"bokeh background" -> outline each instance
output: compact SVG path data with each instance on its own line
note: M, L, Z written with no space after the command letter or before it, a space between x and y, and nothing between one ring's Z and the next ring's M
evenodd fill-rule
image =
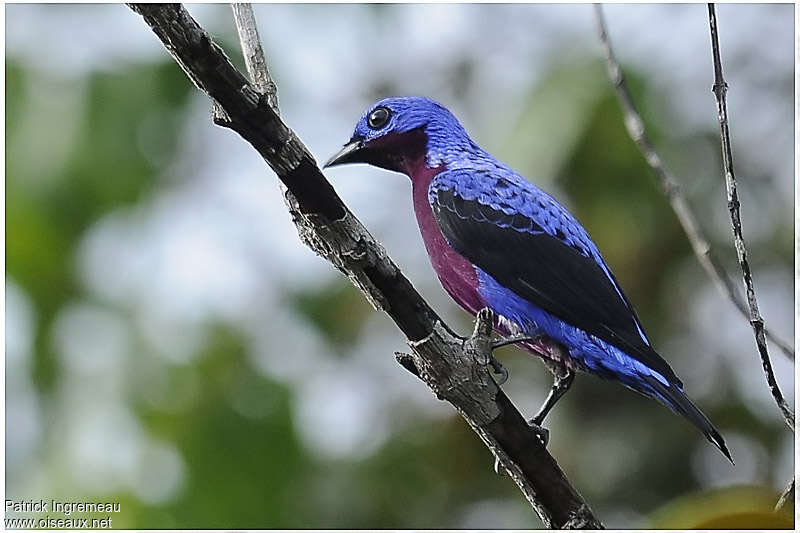
M246 142L209 122L209 101L192 86L140 18L123 5L7 5L6 16L6 497L122 502L113 526L132 528L533 528L542 526L509 479L492 473L492 457L451 409L394 362L393 351L405 349L403 337L385 315L374 312L342 276L300 243L282 202L274 175ZM256 11L270 67L278 84L282 115L321 161L346 142L359 115L372 101L388 95L427 94L453 109L476 141L562 200L589 229L635 305L652 339L686 383L686 389L723 432L737 463L733 468L694 428L659 405L616 385L583 374L549 419L552 453L607 527L657 527L791 525L791 518L764 516L793 474L793 444L766 387L749 325L715 289L699 266L650 170L625 132L622 117L604 69L591 5L257 5ZM792 5L720 5L718 12L735 158L745 229L761 307L769 328L793 344L793 164L794 18ZM732 274L737 274L721 173L706 6L702 5L611 5L605 9L611 37L656 146L678 178L713 246ZM328 172L336 189L449 324L466 333L471 320L447 298L430 268L414 221L407 178L369 167L345 167ZM532 416L548 390L551 378L540 362L509 347L501 355L512 376L505 389L524 413ZM241 66L233 20L227 5L194 5L189 9ZM793 363L773 347L775 370L789 402L794 402Z

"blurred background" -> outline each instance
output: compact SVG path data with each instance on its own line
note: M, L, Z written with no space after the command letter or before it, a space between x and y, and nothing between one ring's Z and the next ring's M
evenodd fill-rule
M280 196L275 176L251 147L230 131L211 125L208 99L193 87L140 18L123 5L7 5L6 18L6 497L122 502L112 525L129 528L535 528L542 526L511 481L492 472L493 457L453 411L394 361L393 351L406 349L403 337L384 314L376 313L341 275L300 243ZM691 426L659 405L615 384L582 374L549 418L550 451L607 527L792 527L792 517L767 514L794 473L794 444L768 392L749 325L707 279L646 164L629 138L603 66L592 6L588 5L257 5L255 9L272 74L278 83L282 116L321 161L346 142L358 117L374 100L391 95L427 95L449 106L480 145L562 200L588 228L637 309L654 343L684 381L686 390L723 433L736 461L735 468ZM761 309L769 328L793 345L793 171L794 17L792 5L720 5L718 15L742 215ZM716 251L738 282L721 169L706 6L702 5L611 5L605 11L611 37L651 136L676 176ZM327 172L336 189L450 326L467 333L472 321L442 291L426 257L413 215L406 177L357 165ZM512 375L505 389L526 416L534 415L551 383L542 363L510 347L499 354ZM230 8L193 4L189 10L241 66ZM793 363L772 345L776 375L790 403L794 401Z

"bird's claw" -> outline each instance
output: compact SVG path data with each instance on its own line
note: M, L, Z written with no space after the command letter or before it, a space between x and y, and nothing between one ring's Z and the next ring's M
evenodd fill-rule
M535 417L528 422L529 426L533 431L544 447L546 447L549 441L549 430L541 426L537 422Z
M493 468L495 473L499 476L505 476L504 471L500 462L499 457L495 456L494 464Z
M477 317L478 322L484 322L491 325L494 321L494 313L491 308L487 307L483 307L485 308L480 309L478 313L476 319Z
M495 380L496 386L501 386L508 380L509 374L508 370L493 356L489 359L489 363L491 366L494 374L500 374L500 380Z

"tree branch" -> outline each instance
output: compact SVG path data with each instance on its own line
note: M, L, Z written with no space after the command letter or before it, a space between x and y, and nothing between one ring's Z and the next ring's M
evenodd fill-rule
M531 504L546 526L552 528L602 528L600 523L505 394L495 384L486 367L477 363L472 343L466 343L449 329L415 290L382 248L347 208L318 168L311 154L271 107L268 96L260 94L230 62L223 52L181 5L129 4L134 11L140 14L193 82L223 109L228 118L222 124L238 133L258 151L288 189L287 201L301 240L345 274L377 309L385 310L406 337L413 352L411 366L435 394L451 403L497 458ZM479 320L477 338L484 334L488 326ZM477 343L489 346L488 340Z
M716 99L720 126L723 169L726 182L728 206L736 251L742 272L743 280L746 289L749 317L754 333L763 368L770 391L787 425L794 432L794 412L786 402L775 378L765 339L763 319L760 314L743 234L740 213L740 206L734 172L726 102L727 85L723 76L718 36L715 8L714 3L708 3L708 9L715 79L713 89Z
M623 112L626 129L649 165L654 170L656 178L678 219L686 235L699 262L719 291L731 301L745 319L749 319L749 312L746 305L733 282L713 252L685 198L673 174L667 169L648 136L644 123L628 88L622 69L615 56L607 30L601 4L595 4L596 19L606 63L607 70ZM788 357L794 361L794 350L789 344L765 328L765 335Z
M238 34L247 70L251 80L260 93L266 95L267 103L276 114L280 115L277 92L277 86L269 72L259 35L255 18L251 4L247 3L235 3L231 5Z
M794 505L795 486L795 482L794 477L782 493L775 507L775 512L779 512L783 510L787 505Z

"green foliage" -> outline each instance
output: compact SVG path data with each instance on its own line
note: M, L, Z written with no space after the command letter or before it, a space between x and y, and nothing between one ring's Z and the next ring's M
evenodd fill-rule
M153 518L145 511L136 522L136 528L161 528L160 518L166 515L171 523L183 528L256 528L264 525L264 517L269 517L269 523L278 528L296 526L293 502L286 497L307 468L302 448L295 435L290 413L290 393L285 386L253 376L245 360L245 348L235 333L224 328L217 328L195 364L203 389L199 400L190 411L176 414L151 414L153 425L170 429L162 434L177 445L188 467L186 489L176 501L156 509Z
M351 284L338 280L326 287L312 291L305 291L295 294L291 299L294 308L300 316L307 320L334 345L341 348L352 346L361 330L366 318L373 310L360 293ZM342 351L334 352L344 355Z
M165 162L173 159L181 123L172 118L186 100L190 86L184 76L170 63L134 66L121 72L93 72L88 76L83 104L83 114L77 119L69 139L58 139L70 147L60 166L54 166L40 162L59 157L58 147L39 146L40 151L29 150L36 143L21 136L29 133L31 122L54 123L53 128L59 127L58 117L45 116L27 96L30 91L22 67L9 60L6 67L12 81L7 87L7 107L13 109L7 129L7 142L12 149L6 163L6 273L28 290L44 323L37 336L36 381L43 389L52 386L57 373L50 346L42 335L57 311L67 302L80 294L73 265L77 244L89 226L111 210L137 201L150 192L155 184L157 168L139 148L142 126L147 117L160 122L151 129L160 136L156 143ZM19 124L16 113L24 111L28 125ZM66 84L66 91L77 91L81 88L74 82ZM28 83L43 83L29 79Z
M14 61L7 58L5 67L6 99L6 122L5 127L7 136L18 128L21 115L20 112L25 102L25 86L27 82L25 70L18 64Z

